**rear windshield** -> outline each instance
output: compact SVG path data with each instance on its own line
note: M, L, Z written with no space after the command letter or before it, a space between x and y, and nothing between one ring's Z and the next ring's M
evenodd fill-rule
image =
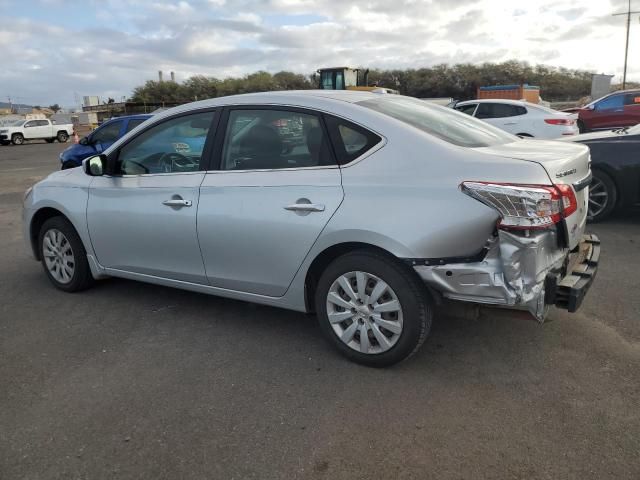
M387 115L435 136L452 144L465 147L485 147L513 142L517 140L516 137L486 123L452 109L430 104L424 101L407 97L389 95L374 99L358 102L362 106Z

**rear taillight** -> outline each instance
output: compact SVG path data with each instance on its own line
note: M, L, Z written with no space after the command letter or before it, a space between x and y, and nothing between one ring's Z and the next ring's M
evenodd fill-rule
M551 118L547 118L549 119L544 119L545 123L553 125L563 125L570 126L575 124L577 120L573 119L569 119Z
M497 210L501 217L499 227L507 229L536 229L545 228L553 225L577 210L577 202L574 191L570 185L527 185L466 181L460 185L462 192Z

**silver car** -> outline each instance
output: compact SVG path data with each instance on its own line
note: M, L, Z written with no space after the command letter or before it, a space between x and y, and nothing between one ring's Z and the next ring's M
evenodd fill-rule
M24 233L51 282L62 291L79 291L110 275L317 314L321 330L336 348L351 359L370 366L386 366L407 358L419 348L429 333L435 304L448 300L526 310L542 322L551 305L574 311L579 306L596 273L599 254L598 238L584 234L591 172L588 147L567 143L524 140L461 113L404 96L342 91L268 92L227 97L184 105L157 115L122 138L103 154L85 160L83 167L55 172L26 192L24 203ZM293 144L283 137L281 125L296 125L301 139Z

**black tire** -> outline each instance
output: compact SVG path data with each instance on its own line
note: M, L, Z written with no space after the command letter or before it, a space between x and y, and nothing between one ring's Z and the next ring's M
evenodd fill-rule
M56 139L61 143L66 143L69 137L69 136L66 132L62 131L61 131L57 133Z
M325 270L319 279L315 295L316 312L321 330L330 343L340 352L352 361L371 367L387 367L407 359L417 351L427 337L431 327L433 312L431 299L424 285L416 274L410 268L394 258L375 251L359 250L344 255L334 260ZM394 291L401 306L403 319L402 329L396 342L391 348L380 353L365 354L342 342L330 324L327 312L327 297L333 283L342 275L355 271L361 271L374 275L385 282Z
M81 240L76 231L69 221L63 217L53 217L45 221L39 233L38 240L38 247L42 265L47 276L53 285L59 289L68 292L75 292L83 290L91 286L94 282L88 262L85 249ZM74 266L70 281L64 283L57 280L52 274L47 267L44 254L44 241L45 235L51 230L56 230L62 233L67 240L73 254Z
M16 133L12 135L11 141L13 144L14 145L21 145L24 143L24 139L23 135L19 133Z
M585 133L587 133L587 130L583 122L584 121L579 120L578 119L577 124L579 131L580 134Z
M44 140L48 143L53 143L55 139L56 138L48 138Z
M616 207L618 194L616 185L610 176L606 173L596 169L592 171L593 178L592 182L593 192L590 188L589 212L588 219L591 223L598 223L608 218ZM599 196L600 192L604 192L606 195L606 202L603 208L597 208L592 202L604 198L604 196Z

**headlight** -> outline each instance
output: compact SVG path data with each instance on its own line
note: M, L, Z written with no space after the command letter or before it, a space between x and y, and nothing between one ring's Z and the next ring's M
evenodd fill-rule
M25 192L24 194L23 201L26 201L29 196L32 192L33 191L33 187L29 187Z

